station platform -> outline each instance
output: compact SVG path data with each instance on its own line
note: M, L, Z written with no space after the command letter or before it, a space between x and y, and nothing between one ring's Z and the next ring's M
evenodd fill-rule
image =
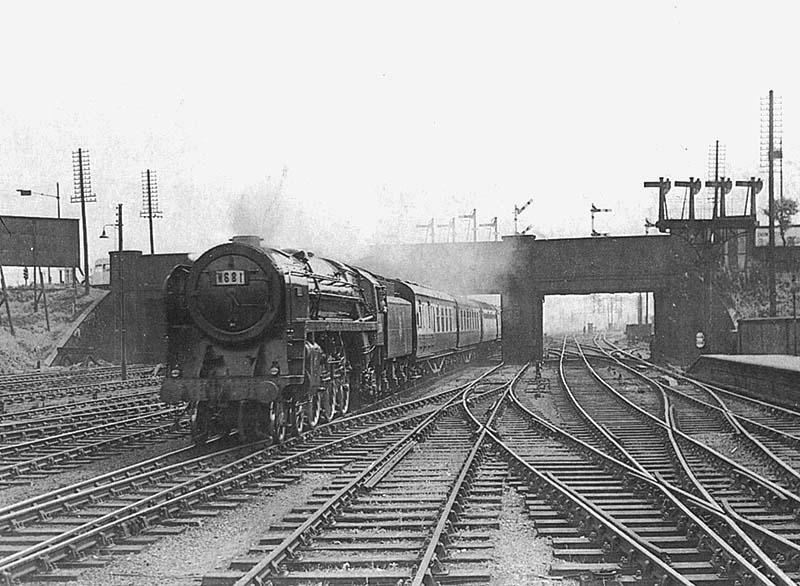
M700 380L738 391L750 396L779 404L796 411L800 406L800 357L791 355L770 354L760 355L732 355L710 354L699 357L688 370L688 374Z

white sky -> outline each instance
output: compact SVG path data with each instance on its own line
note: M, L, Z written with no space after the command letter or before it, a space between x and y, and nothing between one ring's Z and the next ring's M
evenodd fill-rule
M142 218L140 174L146 167L157 170L163 219L156 221L156 252L200 250L242 232L257 232L276 245L318 248L352 258L358 245L392 237L402 227L408 242L422 238L412 227L435 215L439 223L477 207L480 223L499 216L501 233L511 233L513 204L535 200L519 221L542 237L589 236L590 203L614 210L598 218L598 229L615 234L642 234L645 217L656 220L656 196L641 183L662 175L677 179L706 175L709 146L719 138L737 179L758 173L760 98L772 89L782 97L786 161L800 158L800 99L796 2L694 2L343 2L79 2L3 2L0 36L2 54L0 112L0 213L54 216L55 200L17 197L19 187L52 193L60 180L65 217L79 217L79 206L67 203L72 189L71 152L80 146L90 150L93 185L99 201L89 205L90 258L101 256L115 241L97 239L103 224L113 222L116 202L125 204L125 248L148 250L147 222ZM276 193L283 167L289 169L279 202Z

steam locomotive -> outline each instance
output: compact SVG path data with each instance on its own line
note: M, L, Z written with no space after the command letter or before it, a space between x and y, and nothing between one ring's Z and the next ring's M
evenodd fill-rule
M191 412L192 432L196 442L204 442L211 433L225 433L235 428L243 442L268 438L281 442L288 433L296 433L349 412L352 397L366 404L412 379L443 368L454 362L467 362L498 344L501 336L500 313L495 306L433 290L411 282L385 278L371 272L298 250L283 250L261 247L259 237L241 236L207 250L191 265L176 265L165 282L168 347L167 374L161 388L161 398L167 403L188 402Z

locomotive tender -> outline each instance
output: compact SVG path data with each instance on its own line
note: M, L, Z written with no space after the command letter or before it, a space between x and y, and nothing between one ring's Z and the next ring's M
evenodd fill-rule
M172 270L165 283L168 346L167 373L160 394L166 403L189 402L194 438L202 443L210 433L223 433L235 427L243 442L271 438L281 442L288 431L296 433L349 412L351 393L366 403L427 372L437 372L452 362L465 362L500 342L500 314L496 306L436 291L411 282L384 278L371 272L305 252L261 247L258 236L238 236L205 252L191 266L179 265Z

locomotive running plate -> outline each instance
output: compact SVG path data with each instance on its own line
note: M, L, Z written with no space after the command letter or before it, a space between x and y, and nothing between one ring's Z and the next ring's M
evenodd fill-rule
M215 272L215 285L222 286L246 285L245 278L245 270L220 270Z

